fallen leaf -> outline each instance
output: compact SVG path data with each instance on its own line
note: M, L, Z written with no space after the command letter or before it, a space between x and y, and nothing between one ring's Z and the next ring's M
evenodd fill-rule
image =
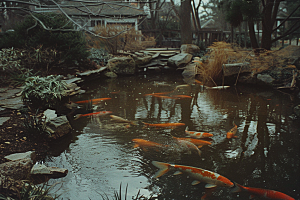
M5 142L3 143L10 144L10 142L9 142Z

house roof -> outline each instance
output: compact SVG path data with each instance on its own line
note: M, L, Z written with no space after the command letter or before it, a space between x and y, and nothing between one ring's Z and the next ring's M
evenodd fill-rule
M61 7L67 14L72 15L78 15L83 16L88 15L92 17L93 15L96 16L127 16L133 16L131 17L138 16L142 16L147 15L144 11L143 9L139 9L134 7L127 3L128 4L122 4L118 2L111 1L107 2L99 1L90 1L86 2L80 1L82 2L74 1L64 1L61 3Z

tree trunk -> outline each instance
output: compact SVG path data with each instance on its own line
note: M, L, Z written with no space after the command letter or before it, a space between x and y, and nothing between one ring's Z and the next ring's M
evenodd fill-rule
M191 18L191 14L190 16L191 10L191 0L184 0L182 1L181 2L180 13L181 21L180 19L181 31L181 44L191 44L192 42L192 33Z
M249 20L248 23L249 31L249 35L251 43L252 48L254 49L259 47L258 44L255 34L254 26L254 22Z

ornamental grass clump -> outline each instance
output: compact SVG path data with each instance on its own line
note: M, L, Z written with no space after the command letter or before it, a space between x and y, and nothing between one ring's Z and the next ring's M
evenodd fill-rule
M25 102L30 103L35 106L37 107L41 106L42 107L52 107L62 100L62 98L66 96L65 89L67 89L66 84L63 80L62 82L62 76L51 75L46 77L33 76L26 79L25 86L22 92L22 100Z

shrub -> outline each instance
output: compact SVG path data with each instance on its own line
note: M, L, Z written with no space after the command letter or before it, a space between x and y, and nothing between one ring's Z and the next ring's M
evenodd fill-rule
M51 76L43 77L35 76L27 78L25 84L25 86L22 92L22 100L26 102L30 102L36 104L35 106L39 105L41 106L42 105L46 107L51 107L57 105L58 101L59 103L65 95L66 83L61 80L61 76L49 75Z
M51 136L50 135L46 130L46 119L44 120L37 118L38 109L35 115L30 115L27 113L25 114L25 118L23 124L26 129L28 133L29 134L34 138L39 138L39 136L43 136L47 135Z
M30 47L34 48L43 46L43 48L50 48L55 49L59 52L62 52L60 60L68 63L74 63L74 61L79 61L86 59L89 54L86 48L85 38L82 32L72 31L49 31L44 29L39 23L35 26L35 21L32 16L28 16L24 21L20 23L15 27L13 32L7 33L3 35L0 41L0 49L10 47L21 48ZM65 16L52 13L48 14L35 14L35 16L41 20L45 25L46 27L50 27L53 29L73 29L73 26L70 22L68 25L68 20Z

